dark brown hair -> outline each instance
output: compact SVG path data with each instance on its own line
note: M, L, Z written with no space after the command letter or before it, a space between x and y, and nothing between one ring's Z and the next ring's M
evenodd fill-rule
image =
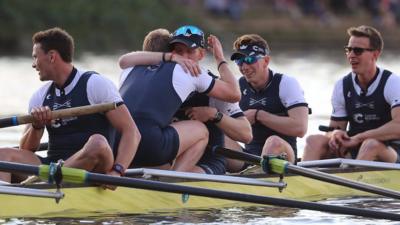
M71 35L70 35L64 30L60 28L57 27L38 32L33 35L32 40L33 44L41 44L41 47L45 53L51 50L56 50L60 55L63 60L64 61L69 63L72 62L72 58L74 53L74 41Z
M362 25L358 27L350 27L347 31L347 32L349 36L362 37L366 37L368 38L370 42L370 46L372 49L382 51L383 49L384 44L383 39L379 31L372 27L370 26Z

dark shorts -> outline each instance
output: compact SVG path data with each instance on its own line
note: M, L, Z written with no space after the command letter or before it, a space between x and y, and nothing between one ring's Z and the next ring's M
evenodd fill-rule
M397 155L397 158L395 163L400 163L400 143L388 141L385 141L384 143L387 147L391 147L392 148L396 151ZM352 159L356 159L359 151L359 147L356 148L358 149L351 149L350 152Z
M205 174L209 174L222 175L226 173L226 162L227 164L225 157L211 153L211 151L206 151L203 155L202 157L196 165L200 167L207 173Z
M65 161L71 156L67 154L62 155L64 156L56 155L58 156L52 156L42 157L37 155L40 160L42 164L48 165L53 162L53 163L57 163L61 158L64 162Z
M51 158L45 157L38 156L38 157L40 160L42 164L48 165L52 162L54 162L54 160L49 159Z
M138 127L141 134L141 140L133 161L130 167L139 167L158 166L163 165L168 163L171 164L176 157L179 147L179 136L176 130L172 126L168 126L165 128L161 128L157 126L152 125L140 124L138 122Z

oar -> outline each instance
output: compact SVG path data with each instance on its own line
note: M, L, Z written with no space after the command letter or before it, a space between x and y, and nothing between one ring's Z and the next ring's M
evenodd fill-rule
M380 187L364 183L358 182L341 177L326 173L290 164L287 161L275 158L270 158L267 163L262 160L264 160L262 157L247 153L243 152L236 151L229 149L221 147L215 147L214 149L215 153L223 155L229 158L240 160L253 164L263 166L263 170L267 169L272 172L280 174L285 174L289 172L322 181L352 188L363 191L397 199L400 199L400 192L395 191Z
M396 163L380 162L376 161L362 160L348 159L340 158L336 158L334 159L316 160L310 161L306 161L298 163L299 166L306 167L326 166L329 165L338 165L343 166L343 165L359 167L375 168L384 169L400 170L400 165Z
M0 194L18 195L23 196L39 197L46 198L54 198L57 202L65 196L62 192L53 192L42 190L29 188L17 187L0 185Z
M263 180L242 177L233 176L217 175L206 174L196 173L182 172L167 170L151 169L143 168L136 169L130 169L126 170L125 175L126 176L139 175L148 176L165 177L186 179L193 180L209 181L213 182L228 183L242 184L247 185L252 185L268 187L276 187L280 190L286 187L286 183L282 182L275 182Z
M61 169L64 182L97 184L103 184L128 187L150 190L182 194L189 194L199 196L215 198L229 200L246 202L260 204L274 205L284 207L297 208L343 214L367 217L372 218L394 220L400 221L400 215L392 213L350 207L330 205L318 203L292 200L247 194L210 189L200 188L147 180L124 177L119 177L102 174L88 172L84 170L65 167ZM54 166L44 165L38 166L0 161L0 171L11 172L16 172L37 175L46 180L49 178L50 168L54 168Z
M52 119L62 118L69 117L86 115L95 113L108 111L116 108L116 103L103 103L105 104L90 105L58 110L52 111ZM25 115L17 116L13 116L5 118L1 118L0 121L0 128L15 126L23 124L32 123L33 121L33 116L29 114Z

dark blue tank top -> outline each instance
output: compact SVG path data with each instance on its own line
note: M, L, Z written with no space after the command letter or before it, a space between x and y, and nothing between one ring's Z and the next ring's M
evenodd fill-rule
M172 81L173 71L176 64L168 62L155 66L135 66L129 74L120 89L120 93L124 101L135 121L139 126L141 122L151 123L163 128L170 124L174 114L178 110L182 103L181 99L175 90ZM164 102L166 104L160 104L160 101Z
M49 136L49 143L48 158L52 161L56 161L59 159L65 160L82 148L92 134L102 134L109 142L110 140L111 126L104 114L95 114L61 119L57 119L54 124L46 126ZM61 93L61 96L56 96L55 91L55 84L53 83L47 91L43 106L48 106L53 110L57 110L81 106L90 105L87 95L87 83L91 75L98 76L95 72L90 71L83 74L76 85L71 92L65 95L63 89L60 89ZM75 76L76 72L76 68L74 73L70 76Z
M392 119L391 116L391 106L386 101L384 95L384 91L385 85L389 77L392 73L390 71L384 70L382 76L376 89L371 95L367 96L363 95L359 95L354 88L351 73L345 76L343 80L343 90L345 101L346 112L348 113L349 129L348 134L352 136L365 131L377 128L388 122Z
M269 80L265 88L260 91L257 91L251 87L251 85L242 76L239 80L240 87L242 95L241 99L239 103L240 107L243 111L250 109L257 109L266 111L273 114L284 115L288 116L287 110L282 103L279 96L279 86L282 78L282 74L273 74L271 70L269 72ZM284 135L273 130L265 126L258 122L252 125L253 139L249 144L246 144L246 148L252 149L256 148L260 149L259 155L267 138L273 135L276 135L287 141L292 147L297 157L296 137Z

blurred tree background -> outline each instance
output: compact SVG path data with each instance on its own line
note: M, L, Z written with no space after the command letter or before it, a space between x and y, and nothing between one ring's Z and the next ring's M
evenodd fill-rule
M141 48L143 37L151 30L162 27L172 31L179 26L186 24L195 24L202 28L208 33L213 33L222 38L225 49L229 51L233 40L239 35L246 33L257 33L265 37L273 48L313 48L330 47L334 45L343 46L347 40L346 28L365 24L377 27L384 36L386 46L393 49L399 41L398 19L400 14L399 0L36 0L32 1L24 0L0 0L0 55L12 55L25 54L31 51L31 35L37 31L57 26L67 30L75 38L77 54L87 51L105 54L113 54Z

